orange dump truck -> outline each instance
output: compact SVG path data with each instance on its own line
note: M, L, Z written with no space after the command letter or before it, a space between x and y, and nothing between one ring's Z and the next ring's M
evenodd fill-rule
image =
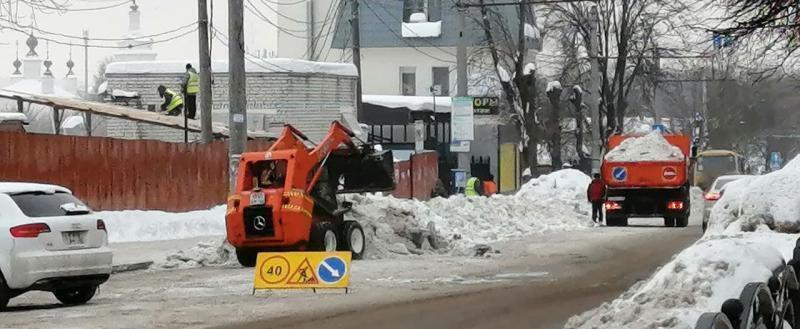
M603 179L607 185L607 200L605 204L607 226L626 226L630 217L664 218L664 225L668 227L687 227L690 212L690 191L689 174L691 143L690 137L683 135L648 136L647 138L655 139L656 148L643 144L624 150L630 143L622 143L631 138L642 138L642 136L617 135L609 137L608 146L609 153L603 160L601 169ZM629 155L611 157L612 153L619 155L621 151L628 151ZM661 156L646 155L649 153L657 153L659 149L663 151ZM662 156L665 148L668 155Z

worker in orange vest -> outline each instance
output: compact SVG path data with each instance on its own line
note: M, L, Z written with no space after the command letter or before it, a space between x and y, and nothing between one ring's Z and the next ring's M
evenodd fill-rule
M483 191L483 195L489 197L497 193L497 186L495 182L494 181L494 176L490 173L487 178L487 179L482 182Z

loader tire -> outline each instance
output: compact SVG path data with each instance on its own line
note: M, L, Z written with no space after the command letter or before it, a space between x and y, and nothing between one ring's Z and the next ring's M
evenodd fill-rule
M363 229L359 223L354 221L347 221L343 223L342 238L343 244L340 249L346 251L350 251L352 255L352 259L358 260L363 258L366 245L365 233L364 235Z
M258 254L257 250L244 248L236 248L236 255L237 259L241 266L246 267L254 267L256 264Z
M687 227L688 225L688 217L679 217L675 219L676 225L676 227Z
M339 241L336 232L335 232L333 223L329 222L318 222L313 224L310 236L309 249L313 251L325 251L329 252L336 251Z

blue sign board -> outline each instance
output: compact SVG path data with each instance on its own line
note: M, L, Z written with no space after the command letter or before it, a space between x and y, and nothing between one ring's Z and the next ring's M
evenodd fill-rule
M343 279L347 271L347 265L345 261L340 258L335 256L331 256L326 258L321 261L317 269L318 278L323 282L330 284L334 284Z
M612 175L614 180L619 181L625 181L627 178L627 171L625 167L614 167L612 170Z
M772 152L770 158L770 169L773 170L778 170L781 168L783 164L783 160L780 152Z

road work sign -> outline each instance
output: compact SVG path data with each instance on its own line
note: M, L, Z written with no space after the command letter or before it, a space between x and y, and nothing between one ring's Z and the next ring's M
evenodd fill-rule
M281 253L259 253L255 267L254 284L254 289L337 288L347 288L349 284L351 256L351 252L285 252Z

